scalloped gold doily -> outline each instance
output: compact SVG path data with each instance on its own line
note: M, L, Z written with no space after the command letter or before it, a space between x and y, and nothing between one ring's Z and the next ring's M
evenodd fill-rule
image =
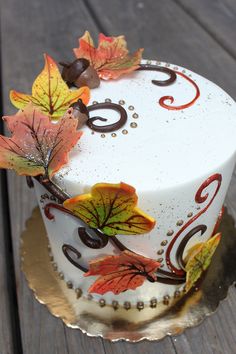
M75 291L67 287L65 281L61 280L53 268L48 251L48 240L39 208L35 208L31 216L26 223L26 229L21 236L21 264L30 288L40 303L45 304L51 313L56 317L60 317L67 326L80 329L91 336L98 336L115 341L123 339L128 341L135 342L145 339L150 340L159 340L168 335L178 335L185 329L197 325L207 316L213 313L217 308L220 302L227 296L228 288L236 279L236 231L232 217L225 212L220 229L223 236L212 262L201 283L198 290L191 291L178 300L173 300L169 306L159 303L156 308L146 307L140 311L134 308L127 310L122 307L115 311L111 306L100 307L98 303L82 297L77 298Z

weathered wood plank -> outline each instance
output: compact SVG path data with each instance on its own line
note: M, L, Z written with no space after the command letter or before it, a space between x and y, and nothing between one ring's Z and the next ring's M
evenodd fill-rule
M196 21L227 51L236 59L235 35L236 31L236 5L234 0L223 0L225 1L217 0L212 1L210 0L198 0L197 2L193 0L174 0Z
M19 341L16 337L18 333L15 330L17 323L17 307L15 303L11 303L14 299L15 295L14 286L14 280L11 279L14 272L12 265L13 263L11 248L11 240L10 225L8 204L7 195L7 180L5 171L0 170L0 320L0 353L11 354L18 346L20 352L21 348L19 348ZM0 87L2 87L2 83L1 60L0 58ZM2 115L2 97L0 91L0 115ZM0 134L3 134L3 123L1 120L0 125ZM0 43L0 55L1 53L1 41Z
M236 68L234 59L197 23L192 20L174 1L154 1L150 0L142 1L129 0L124 3L120 1L101 0L98 2L95 0L88 0L88 2L93 9L97 17L102 20L103 26L106 31L111 34L116 35L121 33L126 35L130 48L134 50L139 47L145 47L143 58L157 59L169 62L186 67L208 78L213 81L224 89L235 98L236 94L236 86L232 77L236 76ZM215 23L216 28L219 23Z
M10 274L9 270L7 267L7 258L12 256L6 246L5 238L10 237L7 233L6 227L4 227L4 223L7 222L5 213L3 212L3 208L8 207L4 205L3 194L3 188L5 188L5 184L3 180L3 175L1 171L0 174L0 211L0 320L0 353L13 354L13 342L14 344L13 330L11 320L11 306L10 299L8 277Z
M13 0L3 0L2 12L3 46L2 60L3 64L3 79L4 113L11 114L15 111L9 102L8 94L11 88L25 92L30 92L32 83L35 77L42 69L44 64L42 53L47 52L57 60L74 58L71 50L76 44L77 36L82 34L85 28L91 27L92 31L96 31L95 25L81 2L75 1L66 2L62 1L32 2L25 0L20 2ZM10 171L8 180L9 184L11 212L12 230L18 298L23 350L24 354L56 353L63 354L93 353L100 354L105 353L101 339L90 338L78 331L65 328L61 321L50 315L46 308L35 300L26 283L24 275L20 272L19 251L20 235L24 227L26 219L30 216L32 208L36 205L34 191L28 190L24 178L20 178Z
M190 17L173 1L162 2L149 0L139 2L132 0L127 0L125 4L119 1L100 0L98 4L97 0L89 0L89 4L93 9L95 18L103 19L103 30L110 34L126 34L129 45L133 50L139 47L145 47L144 57L155 58L185 66L209 78L227 90L232 96L236 97L236 86L232 79L231 72L236 73L235 61L230 54L221 47L219 43L196 22ZM178 353L233 353L232 348L235 348L235 338L236 318L230 314L234 312L235 300L235 288L231 288L229 299L222 304L216 314L205 320L203 324L196 328L189 329L182 335L172 339L173 346ZM228 198L232 211L236 217L236 205L234 196L236 195L236 177L234 176ZM159 348L159 344L147 343L144 350L149 353L155 353ZM122 342L123 349L119 348L120 352L135 353L138 349ZM105 349L110 353L115 353L115 347L105 342ZM223 69L227 67L228 73Z

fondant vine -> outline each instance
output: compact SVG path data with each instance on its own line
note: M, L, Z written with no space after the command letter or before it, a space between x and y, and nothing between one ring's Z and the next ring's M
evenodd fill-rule
M116 130L121 128L126 123L127 119L127 113L126 111L121 105L113 103L107 102L103 102L105 103L99 103L91 105L87 107L89 113L90 112L95 110L104 109L109 109L117 111L120 115L120 117L118 121L114 123L101 126L93 123L97 120L105 122L108 119L98 116L92 117L88 119L86 123L89 128L97 132L102 132L106 133L115 131Z
M203 235L207 229L206 225L199 225L190 230L184 237L177 248L176 257L177 262L180 268L176 268L171 261L170 256L171 251L176 241L186 228L188 227L204 213L210 206L219 190L222 178L220 174L215 174L204 181L196 193L195 200L198 203L202 203L206 201L209 195L208 193L203 195L203 191L211 184L216 181L217 185L214 194L206 206L197 214L190 219L173 238L166 252L166 263L171 272L163 270L158 267L156 270L156 274L155 281L167 284L181 284L185 282L186 276L185 263L183 257L184 251L188 242L195 234L199 232ZM116 247L118 248L121 253L126 252L135 253L129 249L119 240L114 235L110 237L104 234L101 230L90 227L78 227L78 234L82 242L88 247L96 249L105 247L109 241ZM76 255L76 260L69 255L68 254L68 249L63 245L63 251L69 261L78 268L81 269L81 265L78 261L80 253L77 249L69 250ZM67 213L68 213L68 209L53 203L48 203L45 207L45 215L51 219L54 218L50 211L50 208L56 208ZM70 215L80 218L80 215L76 213L74 208L78 208L78 199L75 197L72 204L73 206L69 212ZM82 197L81 200L85 200L88 197ZM86 205L82 204L83 208L87 208ZM99 187L98 186L99 194L100 192ZM89 213L91 213L90 209Z
M166 67L159 66L155 65L147 64L140 64L140 67L136 70L143 71L153 71L162 72L169 75L169 78L166 80L152 80L152 82L154 85L161 86L167 86L175 82L176 80L176 75L175 71Z

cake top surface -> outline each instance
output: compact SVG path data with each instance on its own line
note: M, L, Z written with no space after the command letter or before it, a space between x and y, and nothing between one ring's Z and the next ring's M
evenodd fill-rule
M83 134L77 146L70 154L70 162L56 175L56 179L71 193L75 193L98 182L106 182L117 183L123 181L134 186L139 191L170 188L177 184L186 183L217 168L235 153L236 113L236 105L230 96L214 83L189 70L173 65L158 62L158 66L170 68L177 73L176 81L170 85L161 87L152 84L152 80L166 80L168 77L166 73L151 71L136 71L117 80L101 81L100 86L92 90L89 105L98 102L112 102L120 105L127 111L127 121L124 126L111 133L105 133L95 132L86 126L82 126ZM102 126L116 122L120 119L119 113L112 109L101 109L90 112L90 117L100 116L107 119L106 123L96 120L96 125ZM143 61L142 64L157 65L157 61ZM174 98L173 102L164 98L166 95Z

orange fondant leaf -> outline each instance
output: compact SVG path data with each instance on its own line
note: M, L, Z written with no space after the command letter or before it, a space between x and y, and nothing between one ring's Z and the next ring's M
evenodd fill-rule
M5 137L0 135L0 168L14 169L18 174L31 176L42 175L46 178L50 178L60 167L68 162L68 154L80 137L82 133L76 130L78 122L77 120L68 115L64 117L57 123L52 123L49 117L44 115L31 104L29 104L24 111L19 111L16 115L3 117L7 124L8 128L12 134L11 138Z
M221 238L221 234L217 233L214 237L212 237L207 241L203 243L196 245L189 250L187 257L187 261L185 269L187 273L186 278L186 291L190 290L195 283L200 277L203 271L207 269L210 264L213 255L219 243Z
M90 63L97 71L101 79L107 80L110 79L116 79L122 75L129 73L137 69L141 61L143 49L137 50L134 54L130 55L127 49L127 44L124 36L112 37L107 37L102 34L99 35L98 48L94 48L94 44L89 32L87 30L84 35L79 40L79 48L75 48L74 52L77 58L84 58L90 61Z
M64 114L71 104L75 102L80 98L83 100L84 104L87 104L89 100L89 87L82 87L76 90L70 90L62 78L57 65L53 59L49 55L45 54L45 65L42 71L35 80L32 87L32 95L26 95L22 93L12 90L10 92L10 99L12 103L16 108L20 109L24 109L27 104L31 102L37 107L44 113L54 118L60 118Z
M78 216L92 228L97 228L107 235L112 236L118 234L130 235L147 233L154 227L155 223L154 219L143 212L136 206L138 198L133 187L122 182L119 184L99 183L94 185L91 189L91 193L77 196L71 199L67 199L64 203L64 207Z
M134 253L129 251L122 251L119 255L113 256L108 256L90 261L89 270L84 276L88 276L101 275L92 285L89 290L89 292L94 293L103 294L111 290L116 295L129 289L135 290L135 289L143 284L146 279L152 282L156 281L156 270L160 267L160 263L156 261Z

